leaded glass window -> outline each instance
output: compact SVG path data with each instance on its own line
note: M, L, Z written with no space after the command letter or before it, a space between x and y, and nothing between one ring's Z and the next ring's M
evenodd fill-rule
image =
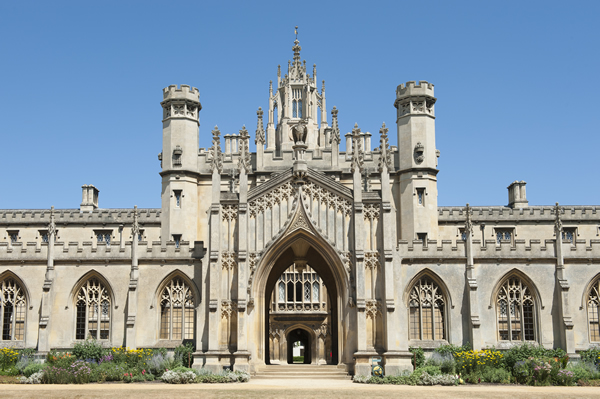
M535 340L535 329L534 298L528 286L519 277L511 277L504 282L500 288L497 296L496 303L498 319L499 340L516 341L531 341Z
M296 118L298 113L297 112L297 101L295 100L293 100L293 113L292 117L295 118Z
M320 301L319 294L319 284L316 282L313 283L313 287L312 298L313 302L318 302Z
M600 300L600 278L593 285L588 295L587 300L588 319L590 335L590 341L596 342L600 341L600 327L599 322Z
M502 242L512 242L513 230L514 229L497 229L496 231L496 235L497 243L499 244Z
M281 282L280 282L278 286L279 293L278 294L279 298L279 302L285 302L285 283Z
M311 298L311 285L308 281L304 283L304 301L306 302L310 302Z
M81 340L90 338L93 339L100 339L104 340L109 339L110 331L110 307L111 299L108 291L98 278L93 277L87 280L79 290L76 297L76 339Z
M568 243L566 242L573 243L576 235L575 233L575 229L573 228L564 228L562 232L562 238L563 242Z
M297 105L298 103L298 118L302 118L302 100L298 100Z
M111 243L111 239L112 231L96 231L96 238L98 243L105 243L109 247Z
M440 288L428 277L421 277L411 290L409 300L409 325L410 339L415 340L439 340L446 339L445 312L446 301Z
M194 339L195 314L194 296L188 284L180 277L176 277L169 281L161 293L160 300L160 339L171 340Z
M24 335L26 308L26 299L23 290L17 282L11 278L5 278L0 284L0 323L3 341L20 341L24 339Z

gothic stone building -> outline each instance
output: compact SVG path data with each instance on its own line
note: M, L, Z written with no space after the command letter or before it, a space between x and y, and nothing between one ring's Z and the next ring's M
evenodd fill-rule
M534 342L549 348L560 347L572 355L599 342L600 206L529 206L523 181L516 181L508 187L509 206L438 206L434 86L426 81L398 85L395 99L397 146L389 146L385 123L374 137L357 126L343 136L338 128L338 111L334 106L328 116L324 81L319 90L315 65L310 74L295 41L293 58L283 75L279 68L275 89L271 83L265 129L261 107L254 137L243 127L238 134L223 134L215 126L210 149L199 148L199 90L185 85L164 88L162 105L163 145L161 155L162 202L160 209L99 209L97 188L86 184L80 209L8 210L0 211L0 323L3 346L37 348L38 352L69 348L90 337L110 346L173 348L188 340L195 343L194 367L258 370L262 365L291 362L292 343L303 342L306 363L344 365L350 373L368 374L370 357L381 355L387 374L410 368L409 345L430 348L447 343L502 348L522 342ZM251 138L256 144L256 154L248 151ZM348 151L339 151L343 139Z

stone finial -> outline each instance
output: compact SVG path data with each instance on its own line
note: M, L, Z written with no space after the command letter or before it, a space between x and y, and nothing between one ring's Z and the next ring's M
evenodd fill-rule
M54 206L51 206L50 217L50 221L48 227L48 231L47 231L49 242L51 237L51 236L55 235L56 231L55 215L55 211Z
M554 208L555 218L555 230L557 237L562 233L563 226L562 223L562 207L560 207L558 202L557 201Z
M219 128L215 124L215 126L211 133L213 134L213 146L210 150L211 159L210 164L211 170L216 170L221 174L223 167L222 159L223 157L221 149L220 140L220 132Z
M239 152L238 169L241 171L243 167L246 172L251 172L251 158L249 148L249 135L245 125L239 132L240 136L239 141ZM263 112L259 108L259 112Z
M364 165L364 151L362 147L362 138L361 131L356 122L352 131L352 138L353 146L351 166L351 170L353 173L357 170L361 173Z
M331 112L332 116L332 132L330 142L331 143L339 144L341 140L340 136L340 132L338 124L338 109L334 106Z
M263 122L263 116L264 112L263 112L261 107L260 106L257 112L257 128L255 134L255 144L258 145L264 145L265 143L265 132Z
M464 230L466 234L472 234L473 232L473 223L471 218L472 210L469 204L470 203L467 203L465 209L466 218Z
M386 128L385 122L384 121L380 130L379 129L380 137L380 145L381 151L379 160L378 165L378 170L381 174L384 169L384 165L388 171L393 167L391 156L391 151L389 146L389 142L388 138L387 133L390 130Z
M139 235L140 231L138 219L138 209L136 204L134 207L133 218L133 220L131 232L133 240L137 240L137 236Z

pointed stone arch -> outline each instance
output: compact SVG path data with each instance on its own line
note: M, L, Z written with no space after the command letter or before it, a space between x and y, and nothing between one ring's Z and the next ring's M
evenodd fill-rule
M541 339L541 325L542 327L541 311L544 307L541 297L536 285L527 274L517 268L513 268L502 276L495 285L490 298L490 309L494 309L495 319L495 326L498 341L508 341L512 342L529 341L534 341L539 342ZM511 332L513 327L512 322L512 313L511 304L507 304L508 308L504 311L507 315L505 323L499 314L497 302L500 292L507 283L508 286L510 279L517 279L529 290L533 303L531 307L532 316L527 316L524 308L520 310L520 315L514 320L520 320L518 324L521 332L522 337L519 339L514 339ZM529 317L533 325L531 330L534 335L532 339L528 339L526 325ZM508 339L504 338L502 331L505 331L501 325L501 322L507 324L509 332L503 334L509 334Z
M156 340L178 342L189 340L195 341L197 337L197 328L196 315L201 302L201 297L200 292L193 279L180 270L176 269L163 278L157 286L156 290L152 298L152 303L151 308L155 308L156 322ZM169 309L164 309L165 313L163 313L163 295L170 288L175 288L183 294L182 302L181 306L173 306L173 298L168 298ZM181 308L180 315L181 328L178 330L176 324L175 310ZM185 290L187 286L192 297L192 306L189 306ZM181 282L174 287L168 287L178 280ZM173 295L172 290L166 294Z
M114 312L116 301L115 296L115 292L108 280L99 272L95 270L91 270L78 279L74 285L70 295L69 303L72 303L74 311L74 339L79 340L88 339L88 337L95 339L105 340L110 342L114 328ZM91 284L95 280L97 281L97 285Z
M27 326L27 313L30 308L30 296L27 287L21 278L11 271L7 270L0 274L0 341L9 342L14 342L25 341ZM5 302L9 302L8 310ZM8 285L12 279L13 285ZM7 313L11 316L5 317ZM9 301L5 301L8 296ZM8 328L5 323L9 323Z
M600 342L600 286L599 288L600 280L600 272L588 281L582 294L581 305L580 309L584 309L586 313L586 321L587 325L589 342L595 343Z
M319 275L326 285L330 300L332 312L332 336L335 340L334 363L342 361L349 362L348 355L343 350L343 335L341 331L349 298L350 286L349 275L339 255L333 247L320 236L304 228L299 228L285 234L266 251L257 263L254 282L251 291L251 296L254 300L255 320L258 324L258 352L263 354L262 361L269 362L268 347L268 331L269 299L278 278L296 259L301 258L306 261Z
M451 294L446 284L440 276L429 268L425 268L414 276L405 287L403 295L403 302L406 307L409 332L409 340L411 333L411 329L415 327L412 325L415 321L411 321L411 295L417 284L425 279L430 280L441 292L443 303L441 318L443 318L442 323L442 337L437 337L436 332L432 330L432 334L435 341L444 341L451 342L450 334L452 330L451 323L450 311L453 307ZM425 341L427 338L422 338L423 322L423 316L421 313L421 304L419 304L418 324L419 338L414 338L420 341ZM435 318L433 303L431 309L431 317ZM432 319L431 327L435 328L435 321Z

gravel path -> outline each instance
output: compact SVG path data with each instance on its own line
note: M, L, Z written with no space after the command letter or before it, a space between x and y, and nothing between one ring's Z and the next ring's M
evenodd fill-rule
M118 384L56 385L0 385L0 398L116 398L121 399L142 397L146 399L178 397L177 398L289 398L297 397L308 398L387 398L408 396L412 398L426 397L431 398L457 397L462 398L512 398L600 398L600 388L592 387L542 387L483 385L466 385L455 387L423 387L355 384L348 380L302 380L258 380L243 384L202 384L180 385L154 384Z

